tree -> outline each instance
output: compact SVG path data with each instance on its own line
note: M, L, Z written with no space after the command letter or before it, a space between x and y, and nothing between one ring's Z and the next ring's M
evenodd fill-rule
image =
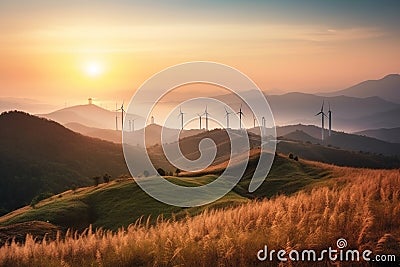
M98 176L94 176L96 177L92 177L93 181L94 181L94 185L97 186L99 185L100 177Z
M289 159L294 159L294 156L291 152L289 155Z
M77 188L78 188L76 184L72 184L71 188L74 194L76 192Z
M295 161L298 161L299 160L297 154L294 158Z
M48 192L43 192L39 194L34 197L31 202L30 205L33 208L35 208L35 205L41 201L48 198L52 197L55 194Z
M179 175L181 171L178 167L175 172L177 177L179 177Z
M107 173L103 175L103 180L105 183L109 183L111 178L111 176Z
M162 168L158 168L157 171L160 176L165 176L165 172Z

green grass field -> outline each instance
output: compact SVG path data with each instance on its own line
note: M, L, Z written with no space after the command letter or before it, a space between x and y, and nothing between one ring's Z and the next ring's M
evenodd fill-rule
M39 202L35 207L24 207L0 218L0 225L7 225L30 221L45 221L60 227L65 230L69 228L81 230L92 224L94 228L101 228L115 230L121 227L126 227L140 219L144 223L148 221L152 224L156 222L159 217L165 219L173 218L178 219L188 216L196 215L207 209L214 209L237 206L255 198L269 198L279 194L291 194L316 183L322 183L333 176L332 172L323 165L314 164L304 161L298 162L278 155L269 175L260 188L250 195L247 190L250 179L249 175L244 177L234 189L222 198L217 201L205 206L189 208L181 208L167 205L160 202L147 195L132 179L119 179L106 184L95 186L80 188L74 191L70 190ZM197 186L209 183L218 177L214 175L204 175L199 177L165 177L170 181L177 184L187 186Z

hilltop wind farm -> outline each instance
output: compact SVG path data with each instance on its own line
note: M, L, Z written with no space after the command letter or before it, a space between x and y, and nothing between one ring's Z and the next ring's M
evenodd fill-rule
M0 267L49 266L85 267L90 266L308 266L398 266L400 261L400 52L400 4L396 1L182 1L39 1L3 1L0 5L0 210Z

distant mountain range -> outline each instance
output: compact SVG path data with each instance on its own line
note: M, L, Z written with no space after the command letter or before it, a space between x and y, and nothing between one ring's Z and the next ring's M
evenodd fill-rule
M325 112L331 106L333 117L333 129L349 132L355 132L372 129L400 127L400 83L400 74L390 74L381 79L365 81L348 88L329 93L311 94L295 92L281 95L266 95L274 116L276 125L288 125L301 123L318 125L320 120L315 114L320 110L323 101L325 101ZM81 105L64 108L50 113L40 113L39 116L50 119L65 125L68 124L76 130L81 127L76 124L92 128L116 130L116 115L118 128L121 131L121 112L115 113L92 104L90 105ZM17 109L27 111L39 108L47 110L51 107L32 100L9 98L0 98L0 110L13 110ZM214 97L230 105L233 109L238 110L242 102L238 97L232 94L227 94ZM135 119L135 125L146 125L145 118L132 114L127 114L125 120L127 126L129 120ZM209 111L217 120L224 121L223 113L209 105ZM205 107L189 106L184 108L187 114L196 114ZM253 125L252 116L245 116L242 121L248 126ZM106 140L118 141L111 134L100 133ZM85 134L98 131L94 129L90 130L82 128L79 132L85 131ZM252 113L244 105L243 112L248 115ZM171 103L161 103L160 105L170 105Z
M345 89L322 95L329 96L340 96L340 95L356 97L365 98L370 97L377 96L385 100L393 102L400 104L400 74L389 74L381 79L375 80L368 80L355 85Z
M57 107L49 104L43 103L37 100L24 98L6 97L0 97L0 113L6 111L14 110L18 110L30 113L42 113L49 112L53 110Z
M276 125L281 126L301 123L304 124L320 124L320 117L314 116L321 108L323 101L325 102L324 109L326 113L330 105L332 112L332 125L334 129L352 132L355 131L385 127L400 127L400 118L398 117L400 106L399 104L387 101L376 96L364 98L360 98L345 96L333 96L329 97L295 92L282 95L265 95L268 101L272 111ZM231 94L215 97L219 100L229 104L235 109L239 108L241 104L241 100ZM253 125L252 116L248 116L243 120L249 125ZM244 114L252 114L247 107L243 107Z
M398 128L392 128L388 129L386 128L367 130L355 133L355 134L362 135L382 140L389 142L396 143L400 143L400 127L396 127Z

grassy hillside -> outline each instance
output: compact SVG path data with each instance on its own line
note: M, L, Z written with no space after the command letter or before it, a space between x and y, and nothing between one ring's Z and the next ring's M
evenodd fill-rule
M195 160L200 157L199 144L203 139L208 138L212 140L216 145L217 152L212 165L216 165L225 162L230 159L231 148L231 144L228 133L225 129L215 129L210 131L202 132L196 135L183 137L179 142L179 146L182 153L185 157L191 160ZM169 163L164 154L163 148L159 144L148 148L150 158L155 166L163 168L164 170L173 172L177 169ZM260 137L252 133L248 133L249 143L252 148L260 145ZM236 130L231 130L232 138L238 138L243 132ZM164 148L166 151L171 144L166 144ZM205 148L213 149L212 145Z
M314 125L308 125L299 124L293 125L281 126L276 128L277 137L287 137L287 139L300 141L304 142L308 141L314 144L321 144L327 146L332 146L339 147L345 150L354 151L361 151L390 156L396 155L400 156L400 144L395 144L367 136L361 136L357 134L351 134L332 130L332 135L328 137L328 130L325 128L325 140L321 141L321 128ZM251 132L259 135L261 129L257 127L248 130ZM385 116L380 117L385 119ZM271 131L269 128L267 132Z
M368 146L362 147L366 150L348 150L329 144L331 143L320 144L316 138L314 138L302 130L297 130L279 138L280 142L277 145L277 151L287 155L290 153L297 155L302 159L304 159L342 166L368 168L400 168L400 159L398 155L392 156L381 155L373 153L367 152ZM228 136L225 130L216 129L211 131L202 133L197 135L181 139L180 146L182 153L188 158L193 160L199 158L200 154L198 149L200 141L205 138L210 138L216 143L217 153L211 167L204 171L182 174L188 176L192 176L208 174L220 174L226 166L230 151L230 144ZM153 163L157 168L160 167L167 171L174 172L175 168L169 163L163 153L162 147L157 145L149 148L150 157ZM355 148L363 142L369 142L365 137L336 132L338 137L332 136L331 138L336 140L343 145L349 144ZM250 146L256 150L260 143L260 137L252 132L248 132ZM387 145L391 145L393 150L397 151L397 147L390 143L384 142ZM319 128L313 126L306 126L306 129L314 130ZM377 144L383 141L373 139ZM350 143L355 140L353 145ZM345 139L341 139L344 135Z
M254 201L236 207L204 212L198 216L187 218L183 220L158 222L155 226L138 224L132 225L125 231L114 233L105 231L87 232L79 236L69 235L64 239L36 244L29 236L25 244L13 243L0 248L0 266L83 266L277 266L278 262L258 262L256 252L268 245L268 250L275 249L295 250L312 249L319 251L336 246L336 241L340 238L346 238L348 248L361 250L370 249L374 254L393 254L400 258L400 178L398 170L367 170L331 167L331 171L341 173L341 178L330 180L328 186L319 186L288 196L281 195L268 200ZM326 266L330 264L327 260L318 263L300 262L295 266ZM354 262L345 262L343 266L351 266Z
M318 145L320 144L311 144L306 142L286 140L282 139L279 143L277 147L278 152L286 154L292 153L304 159L343 166L363 168L388 169L396 169L400 167L400 160L399 156L389 156L379 155L361 151L348 151L337 147Z
M83 136L67 129L57 123L19 112L8 112L0 115L0 168L1 172L0 187L0 214L30 203L33 197L42 192L58 193L77 186L86 186L93 183L91 177L108 173L115 176L128 173L120 146L109 142Z
M154 223L160 214L165 218L181 218L187 215L195 215L207 208L218 208L237 205L255 198L271 197L278 194L291 194L312 184L325 181L330 178L335 176L326 165L303 161L298 162L278 156L268 177L259 189L252 194L248 194L248 185L257 160L257 157L251 160L244 179L236 186L234 190L221 199L207 206L183 209L166 205L155 200L140 189L133 179L121 179L105 184L78 189L74 191L70 190L42 201L33 208L28 206L8 214L0 218L0 225L7 225L29 221L47 221L63 229L72 228L80 230L87 227L91 224L96 228L101 227L114 230L122 226L126 227L142 217L146 220L150 216L150 222ZM217 175L204 173L200 176L192 177L167 177L171 182L186 186L199 186L213 181Z

